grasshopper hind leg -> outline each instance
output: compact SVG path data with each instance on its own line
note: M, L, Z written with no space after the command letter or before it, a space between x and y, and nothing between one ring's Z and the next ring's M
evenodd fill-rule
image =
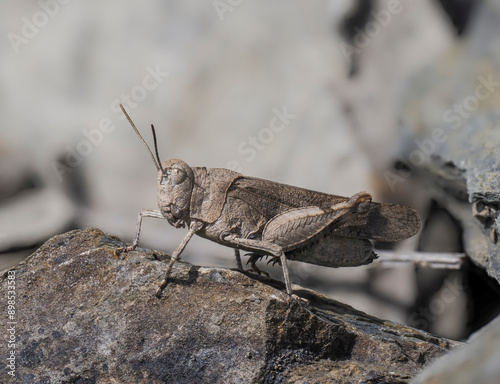
M247 250L253 252L261 252L278 258L281 262L285 283L287 293L290 299L294 299L303 302L307 302L306 300L301 298L294 294L292 288L285 253L282 248L278 245L265 241L250 239L243 239L234 234L230 233L222 237L221 239L227 246Z

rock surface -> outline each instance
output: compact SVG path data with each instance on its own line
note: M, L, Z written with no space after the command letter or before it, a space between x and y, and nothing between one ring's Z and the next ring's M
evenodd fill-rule
M265 278L253 278L234 270L198 267L180 262L175 265L172 278L160 300L152 295L166 268L165 255L156 251L138 250L121 259L114 256L113 251L124 243L96 229L74 230L52 238L24 262L14 268L16 295L15 332L16 382L29 383L62 382L73 383L136 383L140 382L155 383L171 382L180 383L254 382L263 383L407 383L430 361L461 344L408 327L375 318L312 291L298 289L297 293L311 301L309 305L288 302L281 283ZM7 271L0 282L4 293L9 280ZM0 358L5 362L7 349L2 348ZM2 327L7 327L6 320L2 317Z
M467 346L459 350L453 351L447 355L438 359L422 372L412 383L413 384L494 384L498 383L500 379L500 366L498 363L500 360L500 317L498 317L471 337Z

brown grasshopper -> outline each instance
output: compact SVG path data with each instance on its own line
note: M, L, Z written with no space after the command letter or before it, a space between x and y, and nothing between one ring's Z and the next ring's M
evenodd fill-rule
M358 192L350 198L323 193L252 177L247 177L228 169L219 168L189 167L183 160L169 159L162 163L159 158L155 131L151 124L156 157L142 137L124 108L120 106L130 124L147 148L158 171L158 210L142 209L138 216L136 231L132 245L118 250L117 253L132 251L138 246L142 219L146 217L165 219L176 228L188 226L189 231L172 255L163 280L156 292L158 298L166 286L173 266L194 234L234 249L238 268L243 270L239 250L249 251L251 271L261 273L255 263L264 256L271 256L271 261L281 263L287 292L292 298L293 294L287 263L288 259L329 267L356 266L371 263L376 257L370 240L390 242L406 239L419 231L421 223L415 210L406 206L372 202L371 195L365 192Z

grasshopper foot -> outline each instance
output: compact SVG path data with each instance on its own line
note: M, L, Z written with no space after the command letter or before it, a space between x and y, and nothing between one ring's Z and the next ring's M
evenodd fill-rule
M263 258L263 255L258 254L254 253L250 253L245 255L246 256L250 256L246 264L250 264L251 268L246 271L255 273L260 276L263 273L266 277L270 278L270 276L268 272L260 270L256 265L257 261Z
M155 293L155 295L157 298L161 298L162 293L164 289L167 285L167 281L166 279L162 281L162 282L157 289Z
M118 248L113 252L114 256L122 258L125 257L121 254L125 254L136 249L136 246L132 245L130 245L130 246Z
M294 300L300 304L308 305L310 304L309 300L306 299L295 294L292 294L288 296L289 298L288 302L289 301L290 303L293 299Z

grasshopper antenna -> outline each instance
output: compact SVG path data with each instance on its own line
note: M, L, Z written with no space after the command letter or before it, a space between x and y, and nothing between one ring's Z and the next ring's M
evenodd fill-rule
M120 104L120 107L132 127L140 139L146 147L147 148L149 152L158 171L160 170L164 171L161 165L161 163L157 163L157 161L154 156L150 148L141 135L133 122L128 114L124 108L122 104ZM154 138L156 153L159 160L156 142L156 136L153 129L153 134Z
M153 124L151 124L151 128L154 142L154 145L156 157L158 164L163 174L163 172L164 172L161 161L159 157L157 142L156 134L155 129Z

